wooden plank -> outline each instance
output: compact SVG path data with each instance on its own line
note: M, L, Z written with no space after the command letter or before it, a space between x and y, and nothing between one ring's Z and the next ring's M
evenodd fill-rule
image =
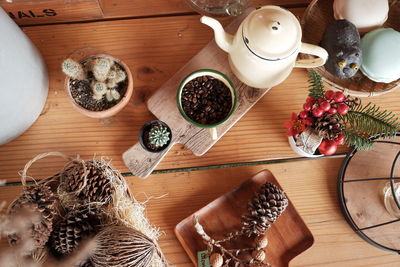
M7 11L12 18L20 25L47 24L65 22L75 22L82 21L134 17L139 17L182 14L195 12L185 0L172 0L168 1L160 0L140 0L136 1L128 0L67 0L39 0L35 1L29 0L0 0L0 6ZM279 5L287 7L301 6L305 7L312 0L286 0L282 1L276 0L258 0L251 2L251 6L272 5Z
M111 1L107 0L99 0L103 9L105 16L109 18L122 17L152 16L157 15L177 14L181 13L194 12L193 10L186 0L171 0L167 1L163 0L144 0L140 1L124 0L115 0ZM298 6L307 6L312 0L258 0L249 2L252 7L267 5L277 5L289 7Z
M138 199L145 200L144 192L149 196L157 197L169 194L162 198L150 200L147 205L148 216L153 224L158 226L166 233L161 238L161 247L172 264L180 267L193 266L174 235L173 230L176 224L194 212L225 193L235 188L256 173L267 168L272 172L289 196L293 204L308 226L316 239L313 247L301 255L293 259L290 266L322 266L335 267L339 266L354 267L381 266L385 267L398 266L398 255L391 254L375 248L358 237L347 224L342 215L336 197L337 175L342 159L317 159L314 160L276 164L217 169L154 175L152 179L143 180L132 177L127 178L130 187ZM0 200L5 200L9 202L18 194L20 187L0 187Z
M18 180L18 171L31 159L38 154L51 151L59 151L72 155L79 154L87 159L95 154L112 157L116 166L123 172L128 172L122 160L121 154L137 142L137 135L141 126L146 122L154 118L147 109L144 101L157 89L171 77L212 38L212 30L198 22L199 16L192 15L169 18L155 18L99 22L65 25L53 25L30 27L23 29L42 52L49 70L50 80L50 89L46 106L36 123L25 133L14 141L0 147L0 179L6 179L10 182ZM166 169L264 160L297 157L291 150L284 134L283 122L289 119L292 111L299 112L307 94L307 75L303 69L295 69L286 81L272 89L207 153L199 159L180 145L175 145L157 168ZM93 46L125 61L131 69L134 77L134 94L128 106L113 119L101 121L84 117L73 109L64 90L64 76L60 70L60 63L69 53L85 46ZM393 111L400 115L400 91L396 91L381 97L370 100ZM62 161L49 161L45 168L32 167L32 174L36 177L47 176L53 173L62 165Z
M99 0L76 0L72 1L62 0L39 0L35 1L29 0L0 0L0 5L9 15L12 18L20 25L56 23L89 20L93 20L103 18L103 13L98 1Z

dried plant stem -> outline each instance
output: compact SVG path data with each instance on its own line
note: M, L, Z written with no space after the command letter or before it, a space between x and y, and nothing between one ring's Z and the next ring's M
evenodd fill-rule
M228 234L226 238L219 240L216 241L217 244L221 243L225 243L230 241L234 239L236 239L244 235L244 231L243 230L239 230L241 231L232 232Z
M240 264L239 266L247 266L249 265L242 260L238 258L228 250L218 243L207 234L204 229L202 225L200 224L199 219L197 215L194 215L193 218L194 226L197 232L203 239L205 243L206 243L208 247L209 245L214 246L220 249L220 250L223 254L227 254L230 258Z

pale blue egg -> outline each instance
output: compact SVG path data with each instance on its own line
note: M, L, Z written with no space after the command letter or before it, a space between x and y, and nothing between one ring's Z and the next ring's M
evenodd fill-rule
M375 82L379 82L390 83L400 78L400 32L390 28L380 28L367 33L361 40L361 46L363 57L363 62L361 68L362 73Z

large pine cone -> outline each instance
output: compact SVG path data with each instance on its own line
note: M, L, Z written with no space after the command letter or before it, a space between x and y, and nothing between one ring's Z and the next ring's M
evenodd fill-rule
M54 230L51 235L49 245L50 245L50 249L55 256L62 256L67 255L73 251L79 244L80 241L95 234L97 231L100 224L100 220L98 216L96 211L82 207L75 210L73 210L67 213L64 219L60 221L55 225Z
M339 121L339 117L335 114L330 114L326 113L325 115L317 119L315 123L315 129L318 134L324 139L331 140L333 140L338 137L338 136L341 132L341 125Z
M252 235L259 235L263 234L268 230L272 223L276 221L286 208L288 204L288 200L284 192L275 185L271 183L266 183L261 187L259 191L253 199L249 202L248 207L248 214L242 217L243 221L243 226L242 230L244 234L250 237Z
M57 212L56 208L57 200L49 186L42 184L31 186L25 188L19 197L10 207L9 214L15 214L24 209L31 211L36 212L40 215L40 220L37 222L32 224L31 233L35 246L39 248L43 247L46 244L53 229L53 222ZM10 244L14 245L18 244L21 236L17 233L13 233L8 236Z
M85 163L76 163L66 169L62 175L62 178L66 186L65 189L68 192L76 192L77 196L81 199L90 202L110 202L114 189L109 178L105 174L105 170L101 167L97 167L96 163L92 161L89 161ZM86 177L86 185L85 182L85 175ZM82 165L85 164L85 167Z

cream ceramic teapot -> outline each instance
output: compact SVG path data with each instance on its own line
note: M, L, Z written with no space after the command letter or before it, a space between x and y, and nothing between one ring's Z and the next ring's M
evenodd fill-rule
M215 19L205 16L201 17L201 22L213 28L217 45L229 54L229 61L232 71L241 81L250 86L257 88L270 88L284 81L290 73L293 67L308 68L314 68L322 65L326 62L328 55L327 51L321 47L301 42L302 34L301 27L297 19L292 13L287 10L277 6L264 6L253 11L244 19L234 36L226 33L220 23ZM317 56L317 58L296 60L298 53L305 53Z

